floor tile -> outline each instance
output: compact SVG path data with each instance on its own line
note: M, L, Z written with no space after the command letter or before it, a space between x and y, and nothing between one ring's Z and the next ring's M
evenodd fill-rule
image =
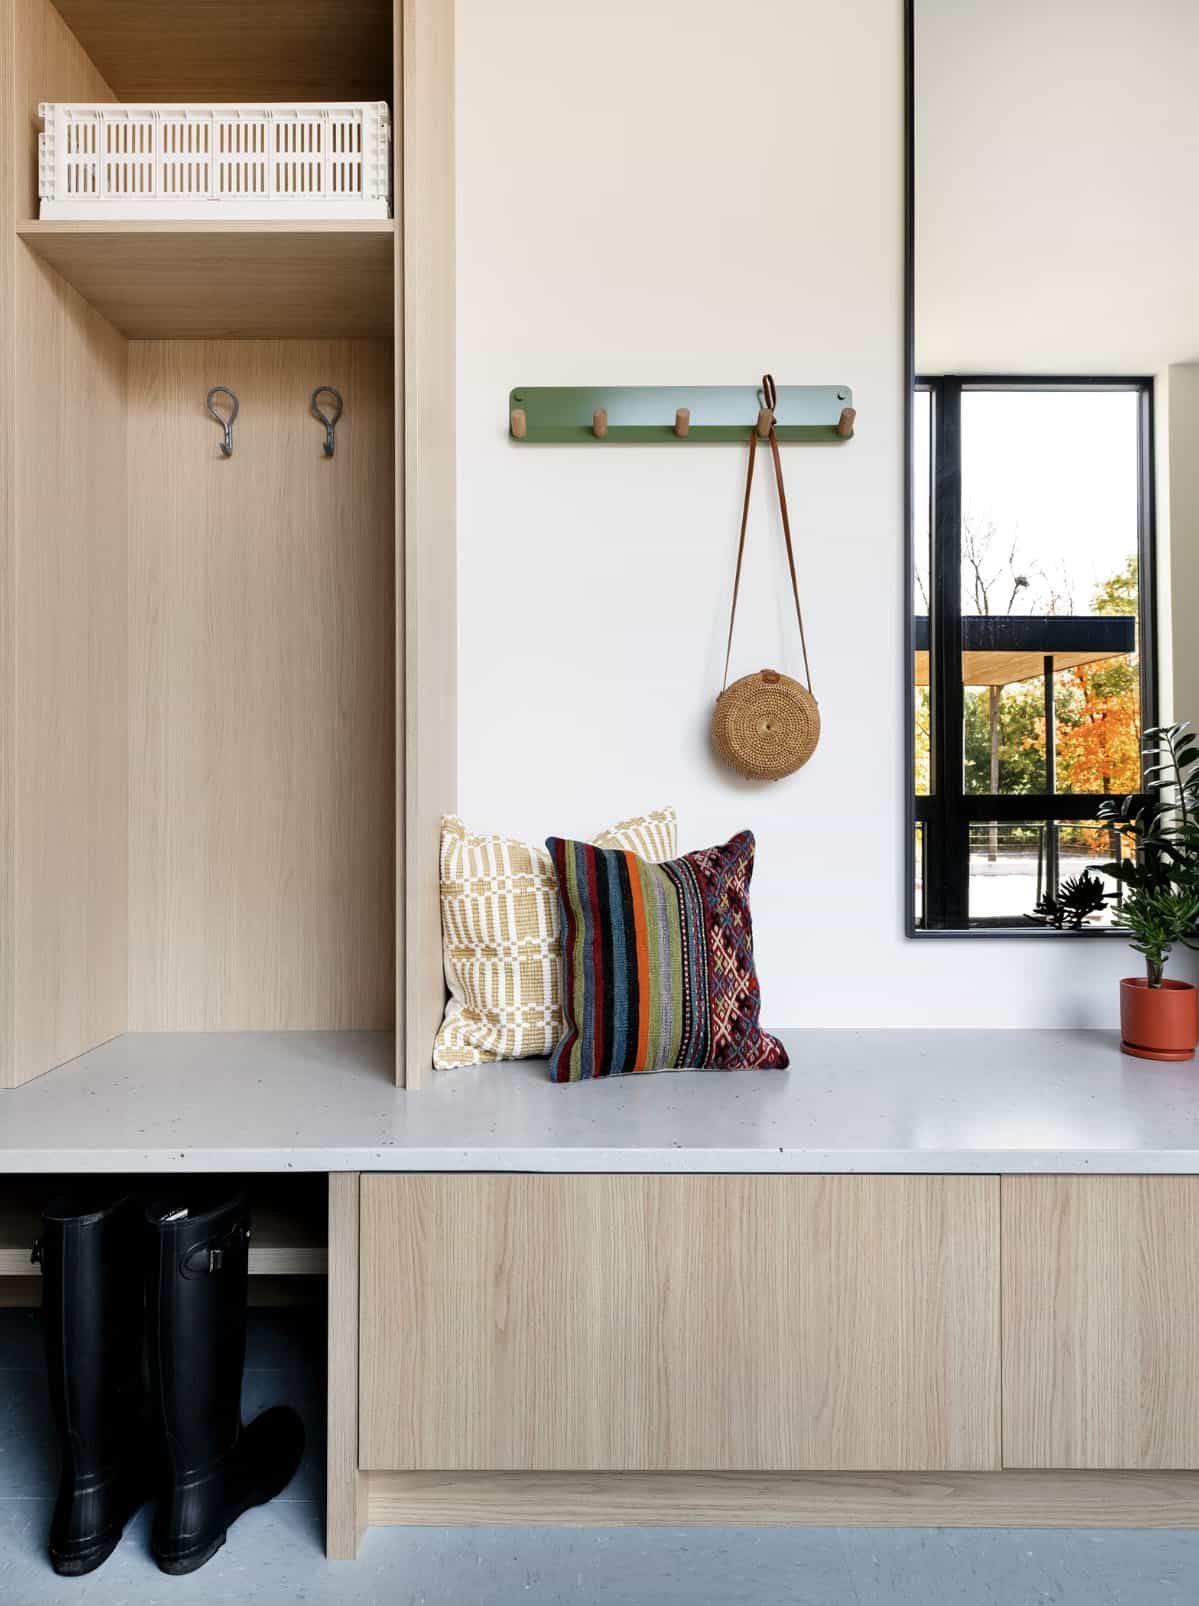
M862 1606L1034 1606L1107 1606L1090 1570L1083 1571L1080 1557L1071 1550L1071 1535L1060 1535L1057 1548L1021 1547L1022 1534L1005 1530L864 1528L844 1530L850 1572Z
M1102 1530L1078 1534L1078 1544L1095 1576L1101 1580L1105 1591L1101 1606L1194 1606L1199 1599L1199 1531Z
M169 1603L334 1606L689 1606L955 1606L1126 1606L1190 1606L1199 1596L1199 1534L1029 1533L977 1530L478 1528L374 1529L366 1535L358 1563L328 1563L323 1556L319 1505L302 1501L280 1501L245 1516L230 1532L228 1543L204 1570L186 1579L164 1579L147 1554L148 1511L138 1517L104 1569L84 1580L56 1580L43 1555L50 1500L0 1500L0 1601L21 1606L58 1606L58 1602L159 1606Z
M305 1372L256 1370L245 1373L242 1400L243 1420L248 1423L265 1410L276 1405L289 1405L299 1413L305 1428L304 1456L296 1476L280 1498L291 1500L322 1501L324 1497L325 1460L325 1396L322 1382Z
M1088 1552L1080 1541L1083 1536L1078 1531L1046 1529L1042 1530L1010 1530L1006 1536L1014 1554L1012 1575L1015 1587L1013 1601L1035 1603L1086 1602L1088 1606L1110 1606L1100 1574Z
M51 1502L0 1502L0 1600L27 1606L58 1606L58 1602L119 1602L121 1606L166 1606L167 1602L275 1606L294 1601L316 1606L525 1606L699 1606L857 1606L838 1533L826 1530L621 1529L501 1528L373 1530L357 1563L329 1563L322 1557L318 1509L305 1503L278 1503L248 1514L231 1529L228 1543L204 1569L188 1578L168 1579L159 1574L147 1552L148 1513L142 1512L103 1569L83 1580L55 1579L43 1554Z
M42 1368L44 1364L44 1353L41 1311L32 1309L0 1309L0 1375L7 1369L25 1370Z
M429 1593L429 1602L488 1606L497 1601L522 1600L579 1606L601 1601L608 1606L768 1606L857 1606L840 1532L826 1529L622 1528L542 1528L410 1530L406 1545L409 1575L429 1588L436 1579L440 1593Z
M51 1415L44 1368L33 1370L0 1369L0 1498L53 1495L57 1483L58 1453Z

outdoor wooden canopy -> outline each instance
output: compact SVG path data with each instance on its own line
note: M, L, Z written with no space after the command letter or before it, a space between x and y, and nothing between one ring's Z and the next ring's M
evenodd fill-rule
M962 684L973 687L1006 685L1043 677L1050 658L1055 672L1130 654L1136 650L1136 619L1130 615L1060 616L962 616ZM915 623L915 684L920 687L929 685L929 622L927 616L917 616Z

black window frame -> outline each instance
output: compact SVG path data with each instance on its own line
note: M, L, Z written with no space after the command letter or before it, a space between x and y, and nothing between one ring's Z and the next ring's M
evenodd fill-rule
M1157 723L1157 646L1154 478L1154 383L1148 376L912 375L908 405L908 489L905 660L906 713L905 930L910 937L1127 937L1118 927L1092 926L1079 933L1060 932L1017 919L993 918L969 920L970 825L983 822L1062 823L1094 821L1103 794L1025 793L967 793L964 787L961 576L961 400L967 391L1124 391L1137 395L1138 511L1138 658L1142 730ZM914 592L915 512L912 496L915 397L919 391L931 392L929 550L930 793L915 795L915 661L917 621ZM916 908L917 828L921 828L923 911Z
M902 683L904 718L904 837L902 857L904 868L904 930L909 937L933 940L994 937L1045 941L1057 938L1127 938L1127 933L1114 927L1090 927L1076 933L1061 933L1034 925L930 927L918 923L915 903L917 800L915 792L915 693L914 662L916 626L914 547L914 407L918 384L915 362L915 0L904 0L903 106L904 110L903 174L904 192L903 397L904 415L904 610ZM1151 379L1097 378L1092 376L1056 380L1076 387L1135 383L1144 392L1140 434L1139 601L1142 728L1152 727L1158 720L1157 610L1153 390ZM1029 797L994 799L991 818L1028 819ZM1001 376L1008 383L1053 383L1051 378L1032 376ZM1075 795L1057 799L1044 794L1043 805L1086 803ZM929 618L930 650L937 624ZM950 636L949 621L941 619L943 635ZM960 473L957 539L960 547ZM960 590L955 599L960 632ZM989 376L970 376L970 383L979 383Z

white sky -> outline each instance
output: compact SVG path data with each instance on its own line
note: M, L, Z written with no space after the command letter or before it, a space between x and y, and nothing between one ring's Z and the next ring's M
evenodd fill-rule
M1090 613L1093 596L1104 581L1120 571L1137 548L1138 476L1138 399L1135 392L966 392L962 397L963 525L979 531L995 526L986 572L996 574L991 607L1004 613L1011 590L1009 549L1017 543L1016 569L1031 581L1013 606L1014 613L1048 612L1053 592L1069 599L1073 613ZM927 395L916 396L915 466L916 554L918 572L926 572L928 485ZM972 612L967 593L962 606ZM1067 611L1061 599L1057 611Z

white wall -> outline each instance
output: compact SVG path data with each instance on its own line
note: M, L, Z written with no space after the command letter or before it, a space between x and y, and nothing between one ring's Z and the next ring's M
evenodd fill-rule
M1117 977L1134 967L1121 944L903 938L902 435L902 0L739 0L609 0L458 0L460 604L460 808L474 825L529 835L584 834L636 809L674 801L688 849L752 826L759 844L753 903L766 1017L778 1025L1111 1024ZM736 449L520 448L507 441L506 392L517 383L752 383L769 367L780 383L850 383L859 412L857 438L844 449L784 449L824 739L804 771L774 787L743 784L711 759L705 734L720 671L744 463ZM750 534L737 674L768 664L797 672L780 533L763 494Z
M1199 362L1195 265L1199 254L1199 207L1195 203L1195 175L1199 165L1199 99L1194 91L1199 54L1199 4L1184 0L915 0L917 143L917 364L927 373L1153 374L1171 364Z
M1199 577L1199 455L1194 448L1199 437L1199 365L1172 365L1159 385L1158 432L1168 442L1167 467L1158 500L1159 531L1168 530L1170 586L1167 600L1159 596L1159 617L1165 613L1173 644L1170 684L1176 716L1194 721L1199 713Z

